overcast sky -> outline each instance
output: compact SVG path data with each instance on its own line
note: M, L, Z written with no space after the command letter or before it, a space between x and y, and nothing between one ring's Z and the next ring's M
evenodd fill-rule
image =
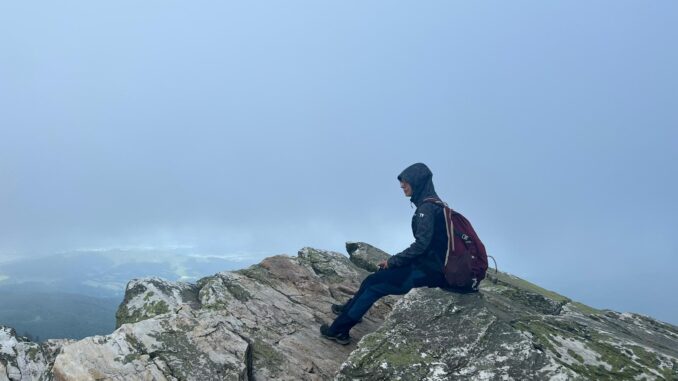
M344 252L344 241L363 240L396 254L412 241L409 223L413 210L397 185L396 174L414 162L425 162L432 170L439 195L469 218L502 269L596 307L644 313L678 324L675 273L678 262L678 72L678 5L675 1L519 2L430 1L426 2L235 2L119 1L13 2L0 2L0 260L72 250L120 247L188 247L212 253L248 253L255 259L311 246Z

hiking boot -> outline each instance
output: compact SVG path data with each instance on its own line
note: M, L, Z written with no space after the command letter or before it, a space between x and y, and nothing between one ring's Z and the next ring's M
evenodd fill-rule
M329 325L323 323L320 328L320 332L323 337L328 339L333 340L340 344L345 345L350 344L351 338L348 333L336 332L336 333L331 330Z

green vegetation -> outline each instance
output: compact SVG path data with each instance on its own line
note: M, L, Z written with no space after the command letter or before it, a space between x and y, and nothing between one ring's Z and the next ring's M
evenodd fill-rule
M219 300L221 301L216 302L205 305L204 304L202 308L203 308L211 310L225 310L228 308L229 304L228 302Z
M285 360L282 354L281 354L272 346L258 338L255 338L252 344L254 367L261 368L266 368L271 372L271 376L275 376L282 368L281 366Z
M545 289L527 281L507 274L499 272L496 277L498 281L496 287L488 281L483 282L484 284L482 288L493 291L529 306L536 308L538 311L547 314L557 312L560 306L568 304L573 308L586 315L590 315L594 320L597 319L596 315L601 315L605 312L581 303L573 301L568 298L554 292ZM538 295L546 299L541 300L532 295ZM555 303L549 303L550 299ZM493 272L491 277L495 277Z
M547 324L540 320L536 319L528 319L526 320L518 321L513 324L513 327L517 329L531 334L536 348L545 351L547 350L557 357L562 357L556 350L553 344L554 340L553 335L555 330Z
M632 379L643 374L648 374L647 369L659 370L661 363L655 354L650 352L639 346L619 347L610 343L612 338L578 323L557 319L534 319L515 322L513 327L531 334L535 342L535 346L543 350L547 350L556 357L556 361L587 379L604 380ZM570 349L567 353L579 362L568 364L556 350L559 343L554 336L559 336L566 339L570 339L585 343L586 347L598 355L598 361L609 365L609 368L599 365L585 364L583 357ZM671 370L663 370L666 375L671 375Z
M30 360L32 361L36 361L36 360L41 352L41 351L38 345L33 345L35 346L31 346L27 351L27 354Z
M352 371L356 371L355 376L362 376L362 371L368 369L376 374L370 374L370 377L377 379L386 379L397 378L402 371L406 369L407 379L424 379L429 372L430 367L430 363L436 360L434 356L423 358L421 355L424 344L422 342L414 340L410 337L407 341L399 341L397 344L392 342L387 335L392 334L392 331L386 331L381 329L366 336L362 339L361 348L370 348L370 351L361 356L357 357L358 361L351 367ZM393 333L393 337L400 340L400 335ZM385 363L387 367L383 368L379 365Z
M299 254L299 260L308 264L317 275L321 276L324 281L332 283L338 283L344 281L344 277L339 275L335 269L339 262L343 262L343 265L350 267L356 267L348 258L344 257L337 258L336 256L328 257L328 254L311 249L304 251Z
M662 362L657 358L657 355L647 351L646 349L640 346L630 346L630 348L638 359L637 361L644 366L653 369L658 369Z
M167 303L163 301L159 300L161 301L157 301L146 304L144 304L144 308L150 316L155 316L169 312L169 307Z
M219 291L214 290L220 290L222 286L225 287L229 294L233 296L237 300L244 303L251 299L252 295L234 279L216 276L218 277L201 278L199 285L200 289L199 294L200 299L210 301L201 307L214 310L219 310L226 309L229 305L230 298L226 295L220 295Z
M240 285L230 280L225 281L225 285L230 294L238 300L243 303L251 299L252 295Z
M276 282L270 275L268 271L259 265L253 265L246 269L242 269L235 272L257 281L262 284L271 286L275 288Z
M156 300L158 301L144 303L142 308L134 310L131 314L125 303L121 305L116 313L116 329L124 324L133 323L140 321L159 315L169 312L169 307L167 303L161 300ZM148 300L145 297L144 300Z
M138 350L142 349L141 348L141 344L137 339L137 338L130 334L126 334L125 339L130 345L132 347Z
M584 304L577 302L571 302L571 305L576 309L585 314L590 315L602 315L603 311L594 308ZM595 317L594 320L596 320Z
M136 353L129 353L131 354L127 354L122 360L123 364L127 364L139 359L140 357L140 355Z
M499 294L510 299L512 303L519 303L531 310L538 312L542 314L555 315L559 313L564 301L558 302L543 296L543 295L517 288L507 287L498 292Z
M570 299L554 292L547 290L525 280L515 277L509 275L504 273L499 272L497 275L498 283L504 283L519 289L524 290L541 295L545 297L553 300L557 302L569 302Z
M567 351L568 355L569 355L574 358L578 361L582 363L584 362L584 361L583 357L578 354L571 349L568 349Z
M173 368L173 375L180 380L193 379L210 379L210 377L223 371L223 367L214 363L205 353L198 349L185 332L191 331L196 327L188 323L177 330L169 328L167 331L160 332L151 336L159 342L163 343L165 348L171 348L172 352L158 352L159 357L168 364L177 363L182 363L181 367Z

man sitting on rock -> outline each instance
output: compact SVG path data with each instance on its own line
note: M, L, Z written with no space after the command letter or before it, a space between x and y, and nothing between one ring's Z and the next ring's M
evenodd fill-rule
M443 267L448 241L444 212L442 207L434 203L423 201L429 198L438 198L432 180L432 172L424 163L417 163L408 167L397 177L405 194L417 208L412 219L412 230L416 241L406 249L379 264L380 270L366 277L356 294L345 305L332 305L332 311L339 315L331 325L323 324L319 329L323 337L334 340L341 344L348 344L350 341L349 330L362 319L362 317L377 300L386 295L402 295L414 288L426 286L433 287L445 287L446 283L443 271Z

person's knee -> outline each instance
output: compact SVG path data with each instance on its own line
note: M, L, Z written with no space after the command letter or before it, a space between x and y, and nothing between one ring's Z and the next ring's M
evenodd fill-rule
M389 282L379 282L381 283L376 283L370 286L367 291L377 298L377 299L388 295L400 295L406 293L411 288L404 284L396 284Z
M380 282L379 278L377 275L377 273L374 273L369 275L363 280L363 284L366 286L370 286Z

